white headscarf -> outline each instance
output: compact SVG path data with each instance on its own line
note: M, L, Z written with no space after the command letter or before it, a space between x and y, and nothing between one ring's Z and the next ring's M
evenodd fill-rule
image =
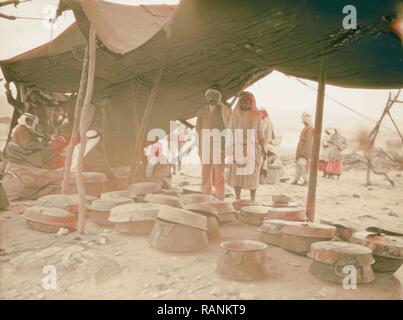
M307 125L313 126L312 117L310 114L304 112L301 117L304 123L309 124Z

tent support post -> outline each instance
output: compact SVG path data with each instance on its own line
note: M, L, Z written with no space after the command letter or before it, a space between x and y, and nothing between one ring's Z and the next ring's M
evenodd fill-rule
M315 120L314 137L311 160L310 165L309 182L307 200L307 212L306 210L307 217L310 222L314 222L315 218L315 209L316 195L317 179L318 171L319 155L321 143L321 136L323 119L323 115L325 95L326 84L327 66L327 58L322 55L321 62L318 91L317 95L317 99Z
M84 160L84 153L86 148L87 140L86 133L93 119L95 106L91 103L93 94L95 73L96 53L96 36L95 29L92 24L90 27L88 41L88 72L87 85L79 124L80 144L77 168L76 181L78 192L80 196L79 207L78 226L77 230L80 234L84 233L85 220L86 210L87 208L85 187L82 175Z
M147 130L154 105L155 100L158 93L160 81L161 81L163 72L163 66L161 66L157 73L147 101L141 122L139 130L137 131L137 135L133 152L133 160L131 168L130 177L129 183L134 183L138 174L139 165L143 152L144 145L144 141L147 135L146 130Z
M69 186L70 182L71 172L72 158L73 152L75 145L79 140L79 127L80 117L84 99L85 93L85 89L87 84L88 62L88 45L85 50L80 82L79 89L76 100L74 115L74 119L71 137L67 149L66 157L65 161L64 174L62 185L62 194L69 194L70 190Z

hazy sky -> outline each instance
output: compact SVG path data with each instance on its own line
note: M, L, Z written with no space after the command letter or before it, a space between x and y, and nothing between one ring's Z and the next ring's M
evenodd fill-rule
M256 96L259 106L267 108L276 126L285 136L287 147L295 144L296 134L288 134L286 132L300 128L300 114L304 111L315 114L316 93L298 82L295 78L290 78L280 73L275 72L254 85L250 89ZM6 59L35 47L48 41L56 36L75 20L70 12L66 12L57 22L52 31L47 22L26 20L9 21L4 19L0 19L0 59ZM349 89L327 86L327 94L371 118L376 119L380 116L385 104L389 91L385 90L365 90ZM373 124L346 110L329 100L326 100L324 126L340 127L346 130L351 130L361 127L372 127ZM39 17L46 18L57 6L58 0L33 0L29 3L20 4L16 10L11 6L3 8L0 12L25 17ZM133 0L113 0L113 2L132 4L157 4L161 3L174 4L179 1L158 0L154 1L148 0L137 1ZM397 105L392 111L393 116L403 132L403 105ZM384 124L392 129L392 124L387 118ZM3 84L0 85L0 95L4 95ZM312 85L317 86L312 82L308 82ZM0 113L4 115L4 110Z

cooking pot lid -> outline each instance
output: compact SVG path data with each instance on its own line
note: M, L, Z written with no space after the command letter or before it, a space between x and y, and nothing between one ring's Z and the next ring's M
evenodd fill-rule
M304 208L300 207L273 207L267 206L266 209L268 213L286 213L295 212L299 212L304 210Z
M128 189L134 192L134 193L138 195L153 194L160 192L162 188L160 184L159 183L151 182L138 182L140 183L133 184L128 187Z
M298 207L298 204L295 202L289 202L285 203L277 202L268 202L264 205L270 208L294 208Z
M361 231L353 233L351 240L354 243L360 244L365 246L369 248L373 251L373 254L378 256L395 259L403 259L403 237L386 235L382 234L382 235L366 231Z
M117 206L111 209L110 214L109 221L116 223L124 222L128 222L147 221L154 220L157 216L159 210L167 206L159 204L141 203L128 203L130 204L125 204Z
M282 228L282 232L285 234L304 237L320 238L327 239L331 239L335 236L336 232L336 227L322 224L313 223L297 222L293 222L293 224L287 224Z
M281 232L282 228L286 225L291 225L295 223L299 224L298 223L300 222L296 222L284 220L275 219L271 219L269 220L264 220L260 230L264 233L270 233L281 234Z
M262 251L266 249L268 245L264 243L259 241L249 240L233 240L231 241L225 241L220 244L221 248L227 251L240 252L251 252Z
M159 194L147 194L144 199L145 202L158 204L162 204L180 208L183 207L183 203L181 198L174 196Z
M269 213L267 211L267 207L261 206L244 206L246 207L242 207L240 211L243 213L253 215L261 215L265 216Z
M166 206L159 211L157 217L159 219L173 223L179 224L207 231L208 230L207 219L206 217L196 213L187 210Z
M234 207L233 207L231 202L223 201L219 201L213 200L205 203L208 204L214 207L217 211L219 215L230 213L234 213L235 211Z
M37 199L38 203L42 206L51 207L64 208L69 206L78 205L79 205L80 199L80 195L78 194L63 195L61 194L57 194L53 195L49 195L43 196ZM88 195L85 196L87 203L91 203L93 201L97 199L98 198Z
M66 223L68 224L76 222L76 216L67 211L59 208L36 206L27 208L24 212L24 219L32 221L39 222L51 225Z
M289 197L285 195L281 194L279 195L273 195L272 197L272 201L275 203L279 203L286 204L292 201L293 200Z
M213 200L212 199L212 197L208 195L202 194L186 194L181 197L185 205L192 204L199 204Z
M103 193L100 196L101 199L108 200L118 198L134 198L134 192L130 190L123 190L119 191L115 191Z
M198 203L196 204L191 204L185 205L183 209L197 213L204 214L208 214L212 215L217 216L218 214L217 210L212 206L204 203Z
M92 202L89 208L90 210L99 211L109 211L114 207L118 206L119 205L130 203L134 203L134 199L121 197L120 198L116 197L117 198L105 199L98 199Z
M336 264L346 266L344 265L366 266L375 262L372 255L372 250L367 247L357 244L346 242L326 241L321 242L317 242L312 244L308 257L309 257L316 261L327 264L334 265Z

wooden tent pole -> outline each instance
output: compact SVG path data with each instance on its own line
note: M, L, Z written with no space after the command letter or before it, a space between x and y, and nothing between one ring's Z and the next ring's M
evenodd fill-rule
M327 58L324 56L322 56L321 63L317 99L315 121L314 136L311 160L310 167L309 182L307 200L307 212L306 210L307 217L310 222L314 222L315 218L315 210L316 194L317 180L319 157L320 148L321 144L321 138L325 93L327 74Z
M70 192L69 188L71 173L72 157L75 145L79 140L79 125L81 113L82 108L85 94L85 89L87 85L88 65L88 45L85 50L81 76L79 89L76 100L74 115L74 119L71 137L68 146L66 150L66 155L64 171L64 176L62 184L62 194L67 194Z
M393 93L389 93L388 99L386 105L382 114L380 118L376 124L374 128L369 135L370 143L368 152L366 156L367 163L366 186L372 185L371 180L371 171L378 175L384 175L391 185L394 186L394 182L390 179L386 173L382 172L377 172L374 167L372 163L373 158L372 151L373 147L374 149L376 139L379 133L380 128L384 118L388 114L395 126L395 124L390 114L390 110L399 97L401 90L399 90L393 99L392 94ZM396 127L398 133L400 134L400 130Z
M137 175L138 169L138 163L141 157L143 146L144 140L146 136L146 130L148 127L150 119L154 105L155 99L157 95L159 89L159 85L162 77L163 71L163 66L158 70L149 96L145 108L139 130L137 131L137 135L135 145L133 152L133 161L131 169L130 178L130 182L134 182Z
M89 31L88 50L88 77L86 91L81 114L79 128L80 138L80 142L76 179L77 188L80 196L78 224L78 232L82 234L84 233L86 206L86 195L85 188L82 176L85 148L86 150L87 138L86 134L93 118L95 106L91 103L93 94L95 72L96 54L96 36L95 29L92 24Z

